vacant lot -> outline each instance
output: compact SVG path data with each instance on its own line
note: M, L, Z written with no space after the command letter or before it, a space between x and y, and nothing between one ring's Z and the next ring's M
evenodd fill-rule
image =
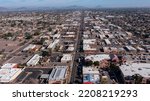
M5 53L6 53L6 54L11 52L15 50L21 46L17 45L20 43L17 41L6 40L0 39L0 52Z

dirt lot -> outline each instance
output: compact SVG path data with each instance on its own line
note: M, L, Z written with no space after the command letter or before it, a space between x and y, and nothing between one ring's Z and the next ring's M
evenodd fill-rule
M1 51L6 54L13 51L21 46L17 45L20 43L17 41L6 40L0 39L0 51Z

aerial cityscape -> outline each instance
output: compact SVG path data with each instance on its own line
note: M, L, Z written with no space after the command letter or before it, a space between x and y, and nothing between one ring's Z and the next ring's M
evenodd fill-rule
M0 64L0 84L150 84L150 13L150 1L146 0L142 0L146 3L138 2L133 6L135 0L131 0L131 4L127 6L129 0L126 0L125 5L117 3L115 8L114 2L107 5L108 0L104 2L93 2L90 0L71 0L68 2L65 0L60 0L59 4L54 0L33 0L32 2L28 2L25 0L7 0L5 1L1 0L0 3ZM48 7L48 1L52 1L55 3ZM40 1L33 6L28 4L38 1ZM17 8L12 6L16 6L15 2L19 2ZM57 7L61 4L62 2L62 7ZM44 1L40 6L40 2ZM70 4L68 6L64 3ZM25 5L31 6L29 8Z

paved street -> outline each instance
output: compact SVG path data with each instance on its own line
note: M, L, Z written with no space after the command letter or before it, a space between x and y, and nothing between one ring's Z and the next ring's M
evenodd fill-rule
M71 78L70 83L75 83L75 79L77 75L77 67L78 65L76 61L80 56L81 55L80 52L80 44L82 41L82 36L84 28L84 11L82 11L81 20L79 32L77 36L77 40L75 50L75 55L73 56L75 56L73 61L73 65Z

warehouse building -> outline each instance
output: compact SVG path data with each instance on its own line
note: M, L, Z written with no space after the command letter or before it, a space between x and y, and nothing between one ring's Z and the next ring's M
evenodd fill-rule
M40 60L41 56L40 56L37 54L36 54L27 62L27 66L33 66L37 65Z
M58 84L56 83L61 84L65 83L66 76L67 68L66 66L65 66L59 66L55 68L54 67L49 77L49 84L55 84L53 83Z

